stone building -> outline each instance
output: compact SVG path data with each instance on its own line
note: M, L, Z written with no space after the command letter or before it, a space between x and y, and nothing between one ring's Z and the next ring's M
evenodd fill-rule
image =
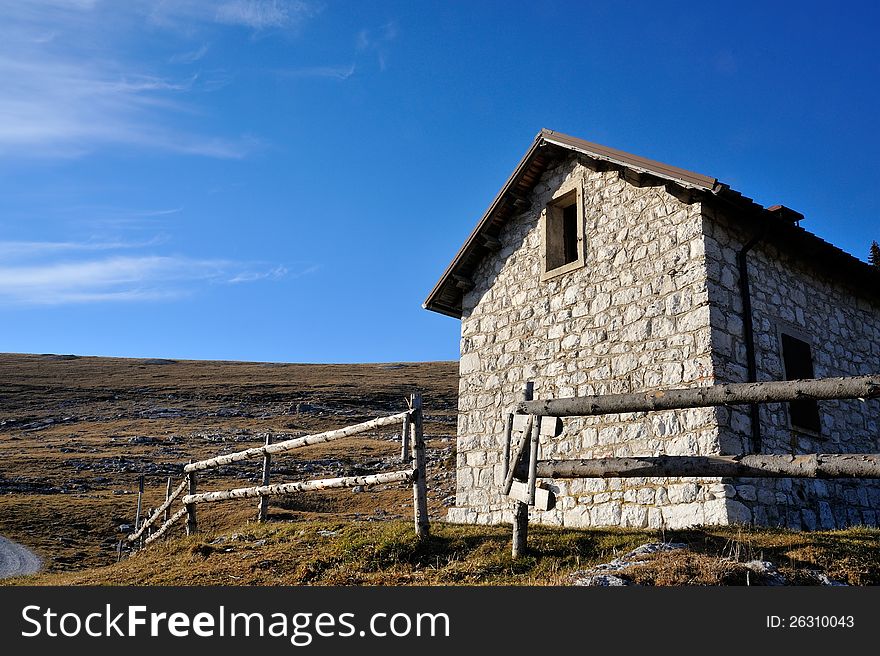
M511 500L501 494L504 415L513 409L527 380L535 383L535 398L554 398L725 383L880 373L880 272L798 226L803 216L783 206L764 208L715 179L543 129L424 303L426 308L461 319L461 343L456 505L448 511L451 522L486 523L510 522ZM878 523L880 484L864 480L632 478L545 481L556 494L555 508L530 511L533 522L571 526L676 527L747 522L813 529ZM542 440L540 458L581 458L637 455L880 452L880 401L853 400L713 408L566 419L561 437Z

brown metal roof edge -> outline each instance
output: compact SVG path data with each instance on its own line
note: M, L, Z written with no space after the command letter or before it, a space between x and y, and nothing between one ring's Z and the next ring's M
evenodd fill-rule
M661 177L681 185L715 192L727 186L721 184L714 178L590 142L544 128L536 136L531 146L500 190L480 220L438 281L423 304L423 308L458 318L460 313L437 302L437 296L449 277L470 249L483 229L489 221L506 194L526 167L537 150L546 142L585 154L591 158L605 160L613 163Z
M712 191L720 184L716 178L691 171L594 143L547 129L542 129L541 134L546 142L555 143L582 152L594 158L605 160L647 173L668 179L686 186Z

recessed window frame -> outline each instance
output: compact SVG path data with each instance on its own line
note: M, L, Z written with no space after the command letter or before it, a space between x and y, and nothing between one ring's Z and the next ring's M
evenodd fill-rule
M802 328L784 322L778 321L776 327L780 365L784 379L789 380L798 378L789 378L785 361L784 335L804 343L810 348L811 367L813 371L813 377L817 376L815 369L815 361L814 342L811 335ZM824 438L822 431L822 413L818 401L814 401L818 415L818 431L806 426L796 424L792 421L791 404L784 402L787 426L790 430L816 438Z
M563 186L555 193L542 212L541 217L541 280L544 281L584 267L585 263L586 242L584 228L583 184L578 180L577 182ZM573 204L576 209L576 246L577 252L574 260L552 268L548 268L550 260L548 256L550 248L565 248L564 241L564 224L556 235L550 233L556 224L564 222L563 213L564 209Z

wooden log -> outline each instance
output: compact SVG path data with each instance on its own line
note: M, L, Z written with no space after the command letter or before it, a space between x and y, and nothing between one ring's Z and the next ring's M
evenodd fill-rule
M536 509L544 511L551 509L555 503L555 497L551 491L537 484L535 492L535 503L533 504ZM513 499L528 504L529 496L528 484L514 480L509 496Z
M280 484L275 484L263 487L238 488L230 490L187 495L183 499L184 504L191 506L201 503L224 501L228 500L282 495L302 491L319 490L385 483L412 481L415 476L415 470L406 470L363 476L344 477Z
M513 424L515 415L511 414L508 414L505 422L505 428L502 451L503 463L503 475L506 482L510 467L510 455Z
M524 556L527 548L528 528L528 504L515 500L513 512L512 539L512 555L514 559ZM513 476L521 460L527 441L527 437L530 433L529 428L522 433L523 438L509 469L508 478L505 483L505 494L509 494L513 481ZM530 381L525 384L522 394L522 401L527 402L533 400L534 388L534 383Z
M733 456L666 456L607 458L575 460L546 460L537 462L537 475L544 478L612 478L643 477L703 477L750 478L880 478L880 453L864 454L829 454L783 455L757 454Z
M500 250L502 244L500 240L495 237L485 234L481 236L483 240L483 245L490 250L494 252Z
M452 274L452 277L455 282L457 288L465 292L469 291L474 288L474 283L472 279L468 277L456 274Z
M267 454L274 454L281 453L305 446L327 442L372 430L377 428L402 422L410 411L382 417L358 424L338 429L283 441L268 446L256 447L201 461L190 463L184 467L184 472L188 473L200 470L216 467L251 458L262 457Z
M135 529L138 530L140 526L140 522L142 509L142 503L144 491L144 476L140 475L138 481L138 492L136 514L134 525Z
M144 542L144 546L145 546L158 539L164 535L168 531L170 527L182 518L188 511L187 506L179 510L173 515L155 532L148 537Z
M171 497L172 489L171 490L172 482L172 477L169 476L167 480L166 489L165 505L164 516L164 521L168 520L170 516L170 507L169 498Z
M521 501L514 502L513 519L512 546L512 557L516 559L525 555L527 547L528 531L528 504Z
M410 449L410 435L412 428L411 416L407 414L403 421L401 437L402 438L401 451L401 462L407 463L411 460Z
M538 454L541 424L541 418L536 416L532 429L530 441L530 446L528 484L528 498L527 503L530 507L535 505L535 500L537 477L537 470Z
M586 416L635 412L760 403L787 402L806 400L852 399L866 399L880 396L880 375L855 377L727 384L691 388L649 391L636 393L601 395L521 402L516 411L521 414L536 414L560 417L565 416Z
M263 459L263 464L261 481L261 485L265 487L269 485L270 481L271 454L265 453ZM268 496L262 495L258 503L258 522L266 522L268 514ZM265 440L265 446L271 445L272 441L272 435L267 433Z
M168 518L168 510L175 499L186 489L188 483L185 479L177 488L169 494L167 494L165 502L157 508L155 512L150 515L138 529L127 537L128 542L133 542L139 538L145 530L154 524L160 515L165 514L165 522Z
M415 475L413 483L414 526L416 535L420 539L426 539L429 535L429 524L427 500L426 448L423 431L423 415L422 398L420 393L415 393L413 397L413 409L412 420L414 427L414 437L413 446Z
M188 489L188 494L184 499L184 503L187 516L187 522L186 529L187 535L194 535L197 531L197 521L195 503L185 501L187 498L191 497L197 493L197 486L196 473L192 471L186 474L186 478Z
M505 495L509 494L513 481L514 477L517 472L518 466L530 442L531 424L534 418L530 415L530 420L528 425L529 429L518 435L511 453L510 465L504 482L503 491Z

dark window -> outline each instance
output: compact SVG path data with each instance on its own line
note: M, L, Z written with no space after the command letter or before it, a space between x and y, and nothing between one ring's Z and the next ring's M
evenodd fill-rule
M573 262L578 259L577 220L577 208L576 204L571 204L563 208L562 214L564 249L564 259L563 264L567 264Z
M579 215L576 191L572 191L548 204L546 213L545 242L545 273L551 272L562 267L575 263L582 262L582 242L580 238L581 222Z
M782 332L781 337L782 351L786 380L814 378L813 360L810 345L806 342ZM789 414L792 427L818 433L820 432L821 424L818 403L813 400L803 400L789 403Z

